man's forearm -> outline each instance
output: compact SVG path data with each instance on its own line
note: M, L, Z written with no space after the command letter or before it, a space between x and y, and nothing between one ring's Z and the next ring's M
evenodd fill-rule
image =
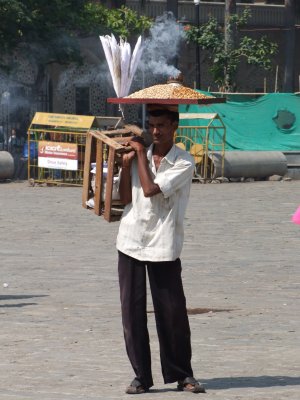
M161 192L161 191L158 185L154 183L148 163L148 159L147 158L145 149L137 151L138 171L139 176L141 184L144 194L145 197L151 197Z
M121 170L121 173L119 187L120 198L121 200L125 205L130 203L132 200L132 192L131 181L130 166L123 166Z

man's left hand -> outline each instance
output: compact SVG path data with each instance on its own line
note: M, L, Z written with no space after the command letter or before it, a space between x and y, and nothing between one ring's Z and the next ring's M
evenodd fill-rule
M145 144L144 140L140 137L135 137L127 144L136 152L143 151L145 148Z

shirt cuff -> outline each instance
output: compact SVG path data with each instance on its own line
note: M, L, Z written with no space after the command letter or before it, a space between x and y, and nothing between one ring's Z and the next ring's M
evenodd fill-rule
M155 177L154 182L156 184L160 187L160 189L164 196L166 198L170 197L173 193L172 185L171 182L166 180L162 177L161 178L163 179L160 179L160 177Z

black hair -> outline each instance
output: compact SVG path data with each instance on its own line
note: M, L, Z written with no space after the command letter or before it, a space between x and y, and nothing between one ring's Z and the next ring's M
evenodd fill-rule
M171 111L166 109L156 109L158 110L154 110L148 111L149 116L157 117L164 116L165 116L173 122L179 122L179 113L175 111Z

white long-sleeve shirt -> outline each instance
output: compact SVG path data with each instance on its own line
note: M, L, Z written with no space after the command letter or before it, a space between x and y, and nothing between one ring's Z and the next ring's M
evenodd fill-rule
M184 236L183 223L189 196L194 168L194 161L192 156L185 151L174 145L172 147L168 153L161 161L159 168L156 170L152 154L153 146L151 145L147 152L147 157L149 161L149 166L153 175L154 181L160 188L162 192L150 197L145 197L141 185L138 173L137 159L133 161L131 171L132 195L132 202L126 205L121 221L117 238L117 249L122 252L138 260L155 262L164 261L173 261L179 257L182 249Z

